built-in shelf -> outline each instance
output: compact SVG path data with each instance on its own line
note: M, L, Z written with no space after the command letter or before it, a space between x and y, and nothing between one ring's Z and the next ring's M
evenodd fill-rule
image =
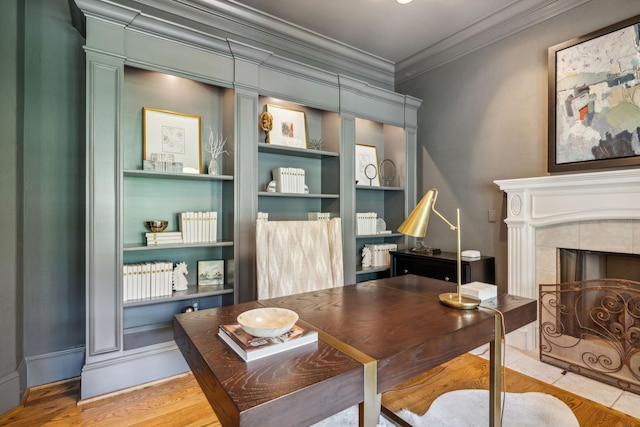
M384 266L368 267L364 267L361 265L357 265L356 270L356 275L372 273L383 272L391 270L389 265Z
M291 147L281 146L264 143L258 143L258 150L259 152L276 154L291 155L299 157L316 158L318 159L330 157L338 157L339 153L335 152Z
M197 180L220 181L232 181L234 176L226 175L216 175L200 174L178 173L162 172L139 170L125 170L123 172L124 176L152 178L171 179Z
M355 186L357 190L365 190L384 191L404 191L404 188L400 187L379 186L359 185L359 184Z
M360 235L356 235L357 240L358 239L369 239L390 238L395 238L405 236L401 233L387 233L383 234L376 234Z
M264 197L279 197L302 198L315 198L334 199L338 199L340 196L337 194L318 194L292 193L272 192L260 191L257 196Z
M191 299L195 297L199 298L226 294L230 294L234 292L234 288L227 285L220 287L216 285L199 286L195 285L190 285L186 291L175 291L170 295L152 298L128 301L124 302L124 308L157 304Z
M219 242L196 243L192 244L158 245L152 245L148 246L143 243L139 243L123 244L123 251L127 252L136 251L150 251L170 249L184 249L195 248L218 247L222 247L233 246L234 243L231 241L217 241Z

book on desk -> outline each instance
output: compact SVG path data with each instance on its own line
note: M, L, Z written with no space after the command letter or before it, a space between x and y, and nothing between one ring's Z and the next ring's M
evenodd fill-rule
M239 324L220 325L218 336L236 353L246 362L252 361L258 359L292 349L317 342L318 338L318 333L314 330L302 327L296 323L291 330L277 337L263 338L254 336L249 334L241 328Z

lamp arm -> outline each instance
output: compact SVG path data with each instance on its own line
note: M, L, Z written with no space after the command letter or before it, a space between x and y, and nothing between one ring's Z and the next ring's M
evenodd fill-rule
M432 212L433 212L445 222L449 226L452 231L454 231L458 230L458 226L454 225L441 214L433 207L431 208Z

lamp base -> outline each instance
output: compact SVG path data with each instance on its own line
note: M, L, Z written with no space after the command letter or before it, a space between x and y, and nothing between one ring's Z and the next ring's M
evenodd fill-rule
M482 302L479 299L465 295L460 295L457 293L443 293L439 295L439 299L441 303L447 306L458 309L473 309L477 307Z

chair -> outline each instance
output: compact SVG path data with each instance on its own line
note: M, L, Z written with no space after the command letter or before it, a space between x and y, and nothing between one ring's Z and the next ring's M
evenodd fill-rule
M335 287L344 285L341 222L340 218L334 218L328 221L319 220L301 221L270 221L258 219L256 226L257 299L271 298L305 292Z

